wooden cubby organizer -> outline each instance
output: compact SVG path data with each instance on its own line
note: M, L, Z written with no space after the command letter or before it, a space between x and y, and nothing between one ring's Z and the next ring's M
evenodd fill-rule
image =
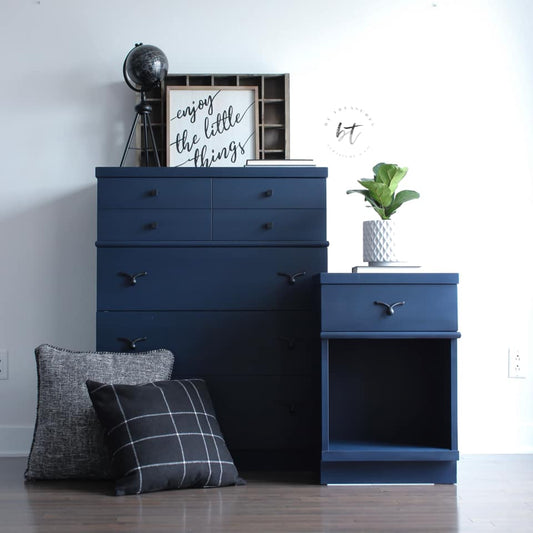
M290 158L289 133L289 74L168 74L163 85L152 90L146 95L148 101L152 106L151 120L161 164L166 161L166 86L201 86L210 87L225 86L229 87L238 86L249 86L258 88L258 109L259 159L286 159ZM153 166L153 162L145 162L142 150L139 150L138 166ZM142 136L138 136L137 146L143 147L143 141Z

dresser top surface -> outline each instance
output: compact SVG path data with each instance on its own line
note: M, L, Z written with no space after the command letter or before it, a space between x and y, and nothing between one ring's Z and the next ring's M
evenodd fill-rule
M218 167L214 168L176 167L96 167L96 178L102 178L326 178L329 170L325 167L305 166L266 166L264 167Z

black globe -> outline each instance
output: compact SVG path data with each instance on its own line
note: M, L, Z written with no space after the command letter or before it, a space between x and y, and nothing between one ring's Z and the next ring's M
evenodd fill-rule
M141 43L135 46L128 54L124 62L123 72L127 84L133 89L146 91L155 86L164 79L168 71L168 61L166 55L158 47L151 45L145 45Z

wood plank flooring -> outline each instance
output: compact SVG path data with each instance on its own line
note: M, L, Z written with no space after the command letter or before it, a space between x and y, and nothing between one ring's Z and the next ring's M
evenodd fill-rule
M390 532L533 532L533 455L499 456L479 456L461 457L457 485L391 486L319 486L309 474L241 473L247 481L246 486L161 492L136 496L114 497L107 482L23 482L25 458L0 458L0 533L23 533L140 532L147 533L170 532L216 533L221 532L241 533Z

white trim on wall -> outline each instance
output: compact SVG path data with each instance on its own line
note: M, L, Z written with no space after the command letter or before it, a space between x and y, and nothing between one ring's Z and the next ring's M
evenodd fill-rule
M0 457L14 457L27 456L29 453L33 436L34 426L0 426Z

